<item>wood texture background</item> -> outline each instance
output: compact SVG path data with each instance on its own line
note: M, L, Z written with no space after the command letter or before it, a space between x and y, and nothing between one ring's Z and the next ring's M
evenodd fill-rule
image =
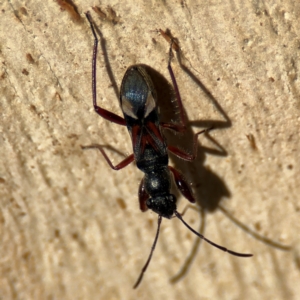
M74 19L68 10L61 10L60 1L12 1L0 1L0 56L1 60L0 81L0 230L1 234L0 257L0 299L275 299L299 299L300 265L300 203L300 149L299 134L300 84L299 80L300 60L300 4L298 0L272 1L215 0L149 1L74 1L81 18ZM118 86L128 65L140 63L150 66L170 83L167 69L168 45L156 29L170 30L179 41L184 62L190 73L184 72L174 58L174 69L190 124L188 134L211 124L217 128L210 135L228 154L221 156L207 148L218 149L208 137L200 136L198 159L193 163L175 162L176 167L183 171L196 190L197 201L206 209L204 214L189 209L184 218L195 228L205 224L205 236L235 251L255 253L252 259L235 258L202 242L194 252L196 239L177 219L163 220L160 238L151 264L139 289L133 290L133 285L148 255L156 230L157 216L152 212L142 213L138 209L137 190L142 175L133 164L119 172L112 171L97 151L82 151L80 146L95 143L111 146L120 151L108 150L109 155L116 163L131 152L130 139L125 129L101 119L93 112L91 89L91 65L93 38L83 12L90 11L106 42L106 51ZM120 114L117 98L110 82L101 48L98 58L98 100L102 106ZM286 251L250 235L250 230L281 245L290 245L291 249ZM249 229L243 231L219 209L220 204ZM191 138L186 141L178 135L170 138L183 148L191 149ZM91 8L97 4L109 17L102 21ZM187 273L175 283L170 282L184 267ZM187 201L180 197L178 204L180 212ZM108 5L117 13L115 17Z

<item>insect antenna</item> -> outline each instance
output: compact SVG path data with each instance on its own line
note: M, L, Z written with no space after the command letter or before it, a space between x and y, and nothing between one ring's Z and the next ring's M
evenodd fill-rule
M225 252L227 252L232 255L242 257L250 257L254 255L252 254L247 254L235 252L217 244L213 242L206 238L202 235L196 231L185 222L180 214L176 210L174 213L178 219L180 219L185 226L196 235L208 243L217 248Z
M134 286L132 287L135 289L137 288L142 280L143 276L147 269L152 257L153 253L155 249L159 234L160 230L160 226L162 221L162 216L159 215L158 218L158 225L156 235L152 246L151 249L149 256L143 268L142 269L140 274Z

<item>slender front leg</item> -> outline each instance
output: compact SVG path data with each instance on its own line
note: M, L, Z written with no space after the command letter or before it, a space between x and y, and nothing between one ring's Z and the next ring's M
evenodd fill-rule
M101 145L93 144L94 145L85 146L81 146L81 147L83 150L88 149L98 149L102 154L107 162L111 168L115 170L119 170L125 167L129 164L134 161L134 154L132 154L127 157L119 163L117 165L113 165L111 161L105 152Z
M125 119L107 110L102 108L97 105L96 82L96 62L98 50L98 40L92 21L90 14L87 11L86 16L90 24L91 28L94 38L94 47L93 51L92 68L92 85L93 101L93 105L96 112L98 114L105 119L106 119L114 123L125 126L126 124Z

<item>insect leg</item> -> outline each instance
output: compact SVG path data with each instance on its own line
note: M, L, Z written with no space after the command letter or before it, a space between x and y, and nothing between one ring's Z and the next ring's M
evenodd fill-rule
M198 135L208 132L211 128L209 129L205 129L195 134L193 140L193 151L192 153L188 153L174 146L168 146L168 150L180 158L181 158L188 161L193 161L196 157L197 156L198 142L197 144Z
M86 16L90 25L94 38L93 61L92 59L92 85L93 101L93 105L96 112L98 114L105 119L106 119L114 123L125 126L126 124L125 120L121 117L105 109L104 109L97 105L96 83L96 62L98 50L98 40L92 21L90 14L87 11Z
M139 187L138 195L140 207L140 209L143 213L144 212L148 210L148 208L146 204L146 202L149 198L149 194L146 192L144 184L144 179L142 179L140 184Z
M117 165L113 165L110 159L109 158L101 145L93 144L92 145L86 146L81 146L81 147L83 150L88 149L98 149L104 157L107 162L111 168L115 170L119 170L125 167L129 164L134 161L134 154L132 154L127 157L119 163Z
M172 38L170 45L169 55L168 66L169 73L171 78L176 97L179 109L180 117L180 122L179 124L171 123L161 123L161 126L165 128L180 132L184 132L186 129L186 119L184 113L183 105L176 79L171 65L171 61L173 56L172 48L174 41Z
M181 173L174 168L170 166L169 167L169 168L172 173L174 177L175 182L177 187L184 197L192 203L195 203L196 201L194 197L193 193L189 185L186 181Z

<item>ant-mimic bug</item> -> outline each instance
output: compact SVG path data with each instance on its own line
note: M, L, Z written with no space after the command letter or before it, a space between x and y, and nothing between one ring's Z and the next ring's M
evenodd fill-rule
M121 86L119 102L124 116L123 118L98 106L96 98L96 61L98 45L98 40L90 14L87 11L86 16L90 25L95 40L94 44L92 66L92 82L93 104L96 113L105 119L123 126L127 126L132 142L134 152L117 165L113 165L103 148L99 145L84 146L84 149L96 148L100 151L111 168L115 170L119 170L125 167L132 162L135 161L138 168L145 174L140 184L138 193L140 208L143 213L149 208L158 214L158 225L156 235L148 258L133 288L138 287L150 262L158 239L162 217L170 219L175 215L185 226L201 239L222 250L236 256L245 257L251 257L252 254L237 253L219 245L209 240L189 226L183 219L181 214L176 210L176 197L170 193L171 183L171 173L178 189L185 198L192 203L196 202L191 189L181 173L172 167L168 165L168 150L183 160L191 161L195 159L197 152L197 139L199 135L208 130L202 130L194 135L192 154L187 153L174 146L167 145L163 133L163 128L180 132L184 132L186 128L186 120L185 120L181 98L175 77L171 66L173 41L171 39L169 54L168 69L173 85L180 113L180 124L160 122L160 117L158 112L156 91L150 77L147 73L145 67L141 65L133 65L128 68L123 78Z

